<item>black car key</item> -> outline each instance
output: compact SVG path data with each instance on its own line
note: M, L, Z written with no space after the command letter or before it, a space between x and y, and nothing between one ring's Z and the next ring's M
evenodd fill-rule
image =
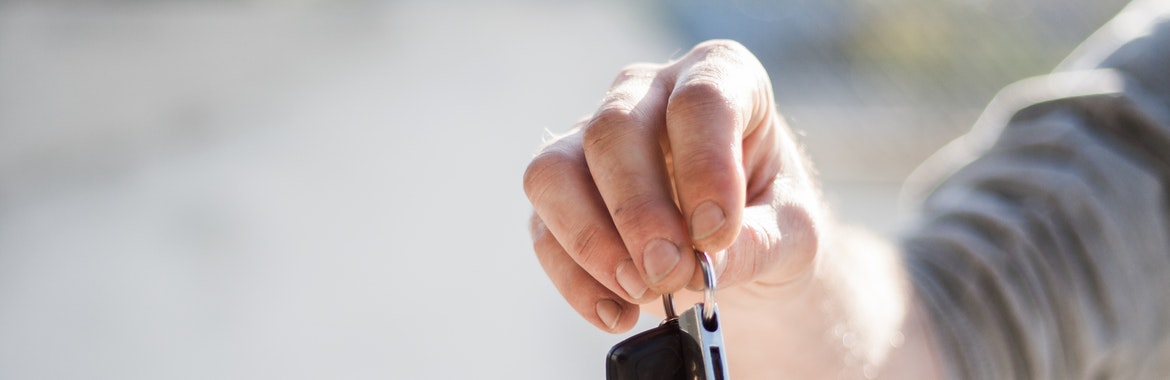
M607 355L606 376L608 380L676 379L689 379L684 369L684 334L680 328L677 318L669 318L656 327L630 337L614 346Z
M675 379L698 380L729 380L722 337L715 300L715 278L709 258L706 254L696 251L703 270L705 283L704 302L695 305L679 316L675 315L672 296L668 294L662 297L667 318L659 326L631 337L615 345L607 356L606 372L608 380Z

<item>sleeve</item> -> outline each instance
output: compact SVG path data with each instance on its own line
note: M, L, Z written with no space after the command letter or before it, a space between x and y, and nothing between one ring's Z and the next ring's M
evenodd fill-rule
M963 163L935 186L923 204L918 221L902 240L904 259L916 290L931 315L936 345L952 379L1170 379L1170 207L1166 185L1170 176L1170 21L1147 11L1147 33L1127 40L1088 70L1076 68L1012 85L997 96L971 133L936 156L935 160ZM936 172L946 165L928 163L921 170Z

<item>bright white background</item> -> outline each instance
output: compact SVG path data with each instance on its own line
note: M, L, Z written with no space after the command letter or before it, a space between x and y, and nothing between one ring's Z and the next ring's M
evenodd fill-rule
M666 60L676 45L631 9L611 3L483 4L436 5L423 2L299 4L291 3L118 5L97 7L7 4L0 18L0 378L151 379L325 379L601 378L605 351L620 338L601 333L576 316L548 282L531 252L526 230L527 205L520 177L545 128L559 132L594 107L615 72L629 60Z

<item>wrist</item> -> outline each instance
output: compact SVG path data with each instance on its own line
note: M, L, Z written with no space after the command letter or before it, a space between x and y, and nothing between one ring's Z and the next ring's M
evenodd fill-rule
M918 356L931 350L922 347L929 335L920 315L913 313L915 301L896 251L889 243L857 229L843 227L822 241L830 242L818 252L816 264L802 276L780 285L746 284L720 299L731 368L737 377L772 377L780 373L797 378L873 378L880 375L915 374L913 364L922 360L907 360L906 356Z

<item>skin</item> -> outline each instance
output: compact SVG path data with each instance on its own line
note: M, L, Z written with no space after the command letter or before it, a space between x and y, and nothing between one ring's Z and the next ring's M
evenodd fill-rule
M761 64L746 48L732 41L718 40L700 44L678 60L663 64L631 64L617 75L597 112L577 123L568 133L549 141L531 161L524 176L524 189L534 208L530 228L537 257L555 286L574 309L596 327L613 333L627 331L636 323L642 305L661 316L660 295L674 292L677 306L698 302L701 279L693 249L711 253L720 288L718 296L731 374L737 378L939 378L938 363L930 346L929 325L898 261L897 253L887 243L852 229L838 228L830 219L800 148L775 108L770 79Z

